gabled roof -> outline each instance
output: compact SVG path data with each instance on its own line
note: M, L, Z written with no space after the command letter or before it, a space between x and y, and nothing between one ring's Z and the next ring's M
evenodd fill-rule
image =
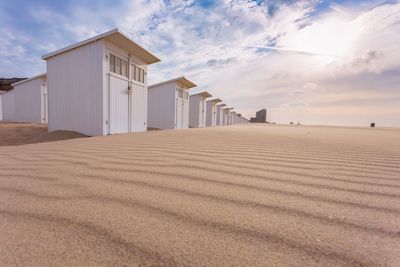
M47 77L47 73L44 73L37 75L27 79L17 82L11 85L14 86L30 81L31 81L38 78L43 78Z
M232 110L234 108L230 107L224 107L226 108L222 108L225 109Z
M207 102L211 101L217 103L222 102L222 100L218 98L211 98L213 99L208 99Z
M207 98L207 97L211 97L212 95L206 91L202 91L202 92L192 94L189 96L201 95Z
M45 60L50 58L66 52L80 47L81 46L98 41L99 40L104 39L109 41L115 45L120 47L129 53L137 57L142 60L148 64L156 63L160 61L160 59L136 43L125 34L117 28L107 32L66 47L56 51L47 54L41 57Z
M157 83L149 86L149 89L158 86L163 85L168 83L177 82L181 84L187 88L189 89L190 88L197 87L197 85L192 82L185 77L183 76L169 80Z
M226 106L226 104L224 103L219 103L218 102L217 107L221 107L221 108Z

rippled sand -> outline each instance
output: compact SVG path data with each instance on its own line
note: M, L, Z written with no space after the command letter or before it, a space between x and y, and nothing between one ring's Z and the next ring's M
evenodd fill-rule
M2 128L0 123L0 198L0 265L7 266L80 265L177 265L206 266L248 265L317 266L366 265L400 266L400 131L391 129L369 129L322 127L249 125L170 131L162 131L58 141L40 143L15 146L5 146ZM43 133L41 142L47 138Z

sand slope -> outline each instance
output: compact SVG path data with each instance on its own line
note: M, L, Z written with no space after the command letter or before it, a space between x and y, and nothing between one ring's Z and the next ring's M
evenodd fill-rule
M48 133L46 125L40 124L20 123L16 123L0 122L0 146L10 146L30 144L63 140L86 137L84 135L76 132L66 131L56 131Z
M27 145L0 147L0 266L37 265L124 265L259 266L273 265L290 266L326 266L365 265L399 266L400 258L400 131L388 129L360 129L325 127L296 127L248 125L198 129L165 131L87 138Z

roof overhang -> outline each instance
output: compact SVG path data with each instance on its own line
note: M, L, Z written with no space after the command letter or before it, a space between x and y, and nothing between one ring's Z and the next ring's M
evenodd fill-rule
M104 39L110 42L119 47L138 58L142 60L147 64L152 64L160 61L161 60L147 50L142 47L135 42L117 28L107 32L66 47L48 54L42 56L42 59L46 60L50 58L66 52L77 48L84 45L98 41Z
M179 83L183 85L185 87L189 89L192 88L197 87L197 85L192 82L185 77L183 76L181 77L180 77L173 79L157 83L149 86L149 89L155 87L166 84L171 83Z
M222 102L222 100L218 98L213 98L206 101L209 102L209 101L212 102L217 103Z
M12 86L14 86L27 82L40 78L47 78L47 73L44 73L37 75L27 79L20 81L16 83L13 83Z
M200 95L207 98L207 97L211 97L212 95L206 91L202 91L202 92L191 94L190 96Z
M221 108L226 106L227 105L223 103L219 103L218 102L217 107L221 107Z

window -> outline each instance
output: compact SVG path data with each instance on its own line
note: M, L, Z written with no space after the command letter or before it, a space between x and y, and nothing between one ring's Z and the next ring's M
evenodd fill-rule
M111 54L110 55L110 72L115 72L115 56Z
M178 93L178 98L183 98L183 89L178 87L177 89Z
M119 57L112 54L110 54L110 72L112 72L120 75L126 77L128 77L128 73L127 68L128 70L128 64L127 60L125 60Z
M117 57L116 56L115 65L115 73L120 74L121 74L121 58Z
M134 64L132 64L131 73L131 78L135 81L141 83L145 83L145 70L142 68Z

